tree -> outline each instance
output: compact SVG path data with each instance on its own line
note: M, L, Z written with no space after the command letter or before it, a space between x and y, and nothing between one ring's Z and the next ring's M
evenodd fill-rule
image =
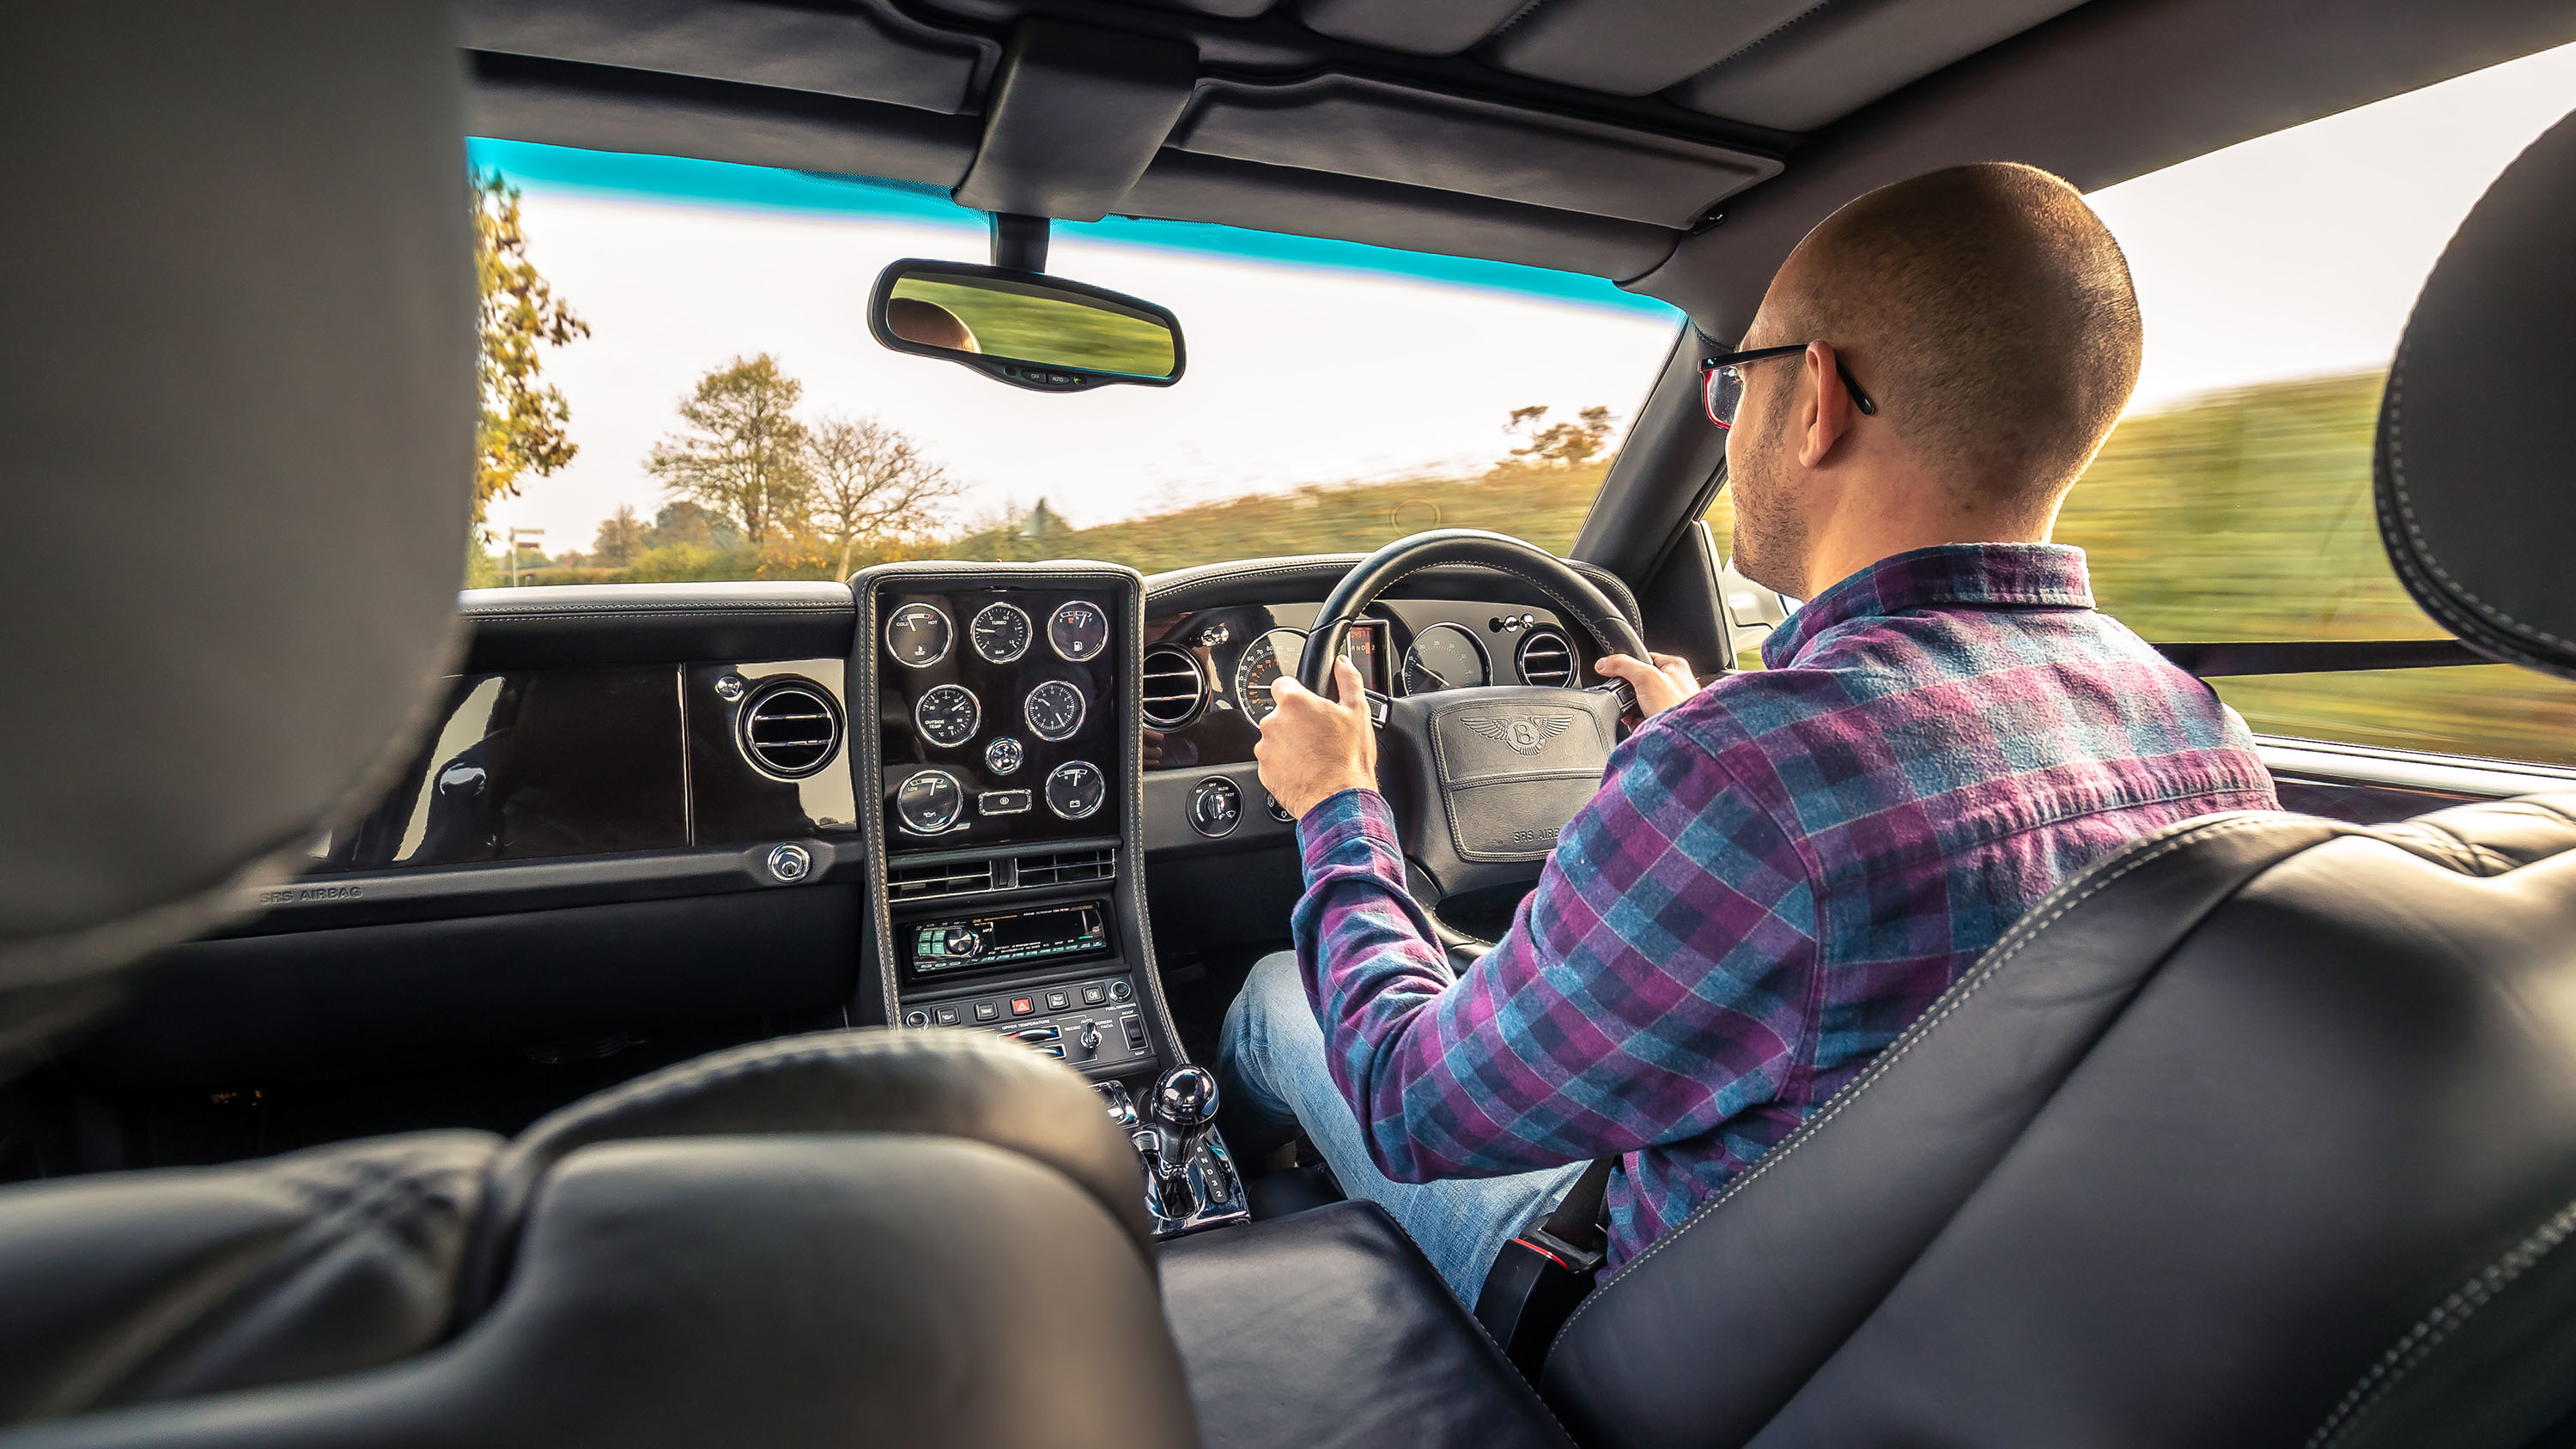
M790 414L802 394L802 384L784 374L767 353L748 359L738 357L706 374L677 409L695 432L665 438L653 447L647 466L673 498L696 502L737 522L745 538L756 545L767 541L773 530L797 527L804 519L813 481L805 460L807 429Z
M1504 431L1524 436L1524 445L1512 448L1506 466L1550 466L1567 468L1581 465L1605 450L1612 427L1611 412L1605 405L1580 409L1577 422L1542 425L1549 408L1541 404L1513 409Z
M942 466L930 460L910 436L873 418L830 417L813 426L807 445L806 465L812 478L811 519L839 552L838 577L848 577L857 547L863 540L918 538L942 524L945 505L959 494L959 485Z
M472 185L479 292L479 360L480 408L472 516L479 529L492 499L517 495L520 479L529 474L550 475L570 462L579 451L568 435L569 406L559 389L542 381L541 348L563 346L591 330L556 293L530 260L520 213L520 192L495 171L477 171Z
M631 505L621 505L615 515L601 522L592 547L592 555L604 567L623 567L648 548L650 529L639 517Z

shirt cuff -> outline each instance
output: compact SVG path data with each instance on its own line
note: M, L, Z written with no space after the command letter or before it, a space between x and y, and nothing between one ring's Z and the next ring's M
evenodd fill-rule
M1298 821L1297 832L1306 882L1310 886L1328 870L1356 868L1375 872L1400 887L1403 883L1402 856L1389 805L1376 790L1355 788L1336 793L1307 811Z

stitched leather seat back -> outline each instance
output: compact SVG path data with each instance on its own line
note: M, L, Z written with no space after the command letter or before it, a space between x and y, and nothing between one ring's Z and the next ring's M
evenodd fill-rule
M2439 1415L2444 1443L2515 1446L2576 1405L2576 1267L2550 1251L2576 1221L2576 795L2462 808L2377 832L2273 814L2210 818L2134 844L2042 904L1843 1095L1585 1304L1556 1344L1541 1385L1585 1442L1604 1444L1976 1443L1985 1445L2381 1442L2385 1427ZM2447 1340L2443 1371L2417 1378L2412 1363Z
M351 5L103 0L101 4L0 6L0 183L13 223L0 229L0 347L10 354L0 401L13 558L0 577L0 665L11 699L0 711L0 1065L112 998L111 973L142 954L254 908L246 888L284 880L334 812L367 804L413 738L451 650L475 466L475 282L462 141L463 82L444 5L416 0Z

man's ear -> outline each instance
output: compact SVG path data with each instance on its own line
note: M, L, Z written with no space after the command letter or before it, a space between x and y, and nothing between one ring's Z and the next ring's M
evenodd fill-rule
M1799 458L1802 465L1812 470L1823 465L1849 430L1856 412L1847 388L1843 383L1833 347L1824 341L1811 341L1801 361L1806 385L1802 390L1802 410L1798 421L1801 429Z

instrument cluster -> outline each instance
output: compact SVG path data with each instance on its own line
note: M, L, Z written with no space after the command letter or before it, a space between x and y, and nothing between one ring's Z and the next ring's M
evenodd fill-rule
M1082 591L991 587L943 593L888 592L879 639L880 732L889 840L899 848L1092 835L1116 830L1113 780L1120 763L1118 647L1113 605Z

